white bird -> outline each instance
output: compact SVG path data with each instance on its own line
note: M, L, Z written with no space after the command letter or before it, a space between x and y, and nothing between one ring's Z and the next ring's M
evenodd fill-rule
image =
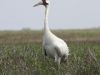
M49 0L42 0L42 1L34 5L34 7L40 5L44 5L45 7L45 16L44 23L44 27L43 34L44 32L43 37L43 49L45 53L46 57L48 55L50 57L54 58L55 62L59 65L62 59L67 60L69 54L69 50L67 45L64 41L53 34L50 30L48 24L48 18L49 4L50 4Z

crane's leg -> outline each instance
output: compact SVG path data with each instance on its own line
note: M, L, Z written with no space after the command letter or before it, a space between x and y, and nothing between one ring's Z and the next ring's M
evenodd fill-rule
M55 63L57 63L57 62L58 57L56 53L55 55Z
M66 55L64 59L64 61L67 61L68 59L68 55Z
M61 57L58 57L57 61L58 65L60 65L61 59Z
M45 56L47 56L46 49L44 47L44 52Z
M68 65L68 55L66 55L64 59L64 63L65 61Z
M57 61L57 65L58 75L60 75L60 67L61 57L58 57Z
M61 57L59 57L56 53L55 55L55 61L57 64L57 68L59 72L60 67Z

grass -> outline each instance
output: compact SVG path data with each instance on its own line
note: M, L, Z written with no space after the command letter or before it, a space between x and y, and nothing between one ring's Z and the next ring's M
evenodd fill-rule
M70 55L68 61L69 62L61 63L60 68L60 69L58 72L57 66L54 62L54 60L50 58L47 57L45 58L44 54L41 48L41 43L42 33L39 31L13 31L15 32L9 31L1 31L0 34L0 75L100 75L100 30L95 30L91 29L93 30L68 30L53 31L54 33L64 39L67 43L69 47L70 51Z

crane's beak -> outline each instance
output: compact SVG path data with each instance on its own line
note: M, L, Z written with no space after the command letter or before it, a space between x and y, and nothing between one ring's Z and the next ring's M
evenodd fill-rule
M33 6L33 7L40 6L38 5L43 5L43 3L41 2L38 3Z

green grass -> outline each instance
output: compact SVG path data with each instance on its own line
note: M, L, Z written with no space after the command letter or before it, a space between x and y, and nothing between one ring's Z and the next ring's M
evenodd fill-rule
M64 63L61 63L60 68L60 69L58 72L57 66L53 59L47 57L45 58L44 54L41 48L41 43L42 33L39 31L27 31L23 32L23 31L16 32L8 31L4 31L0 32L0 75L100 75L100 34L99 36L100 32L98 29L98 33L96 30L74 30L68 31L63 30L59 31L54 31L55 34L66 40L70 50L70 55L68 61ZM79 39L81 39L82 40L77 40ZM77 36L77 39L76 38ZM84 39L85 38L87 39Z

